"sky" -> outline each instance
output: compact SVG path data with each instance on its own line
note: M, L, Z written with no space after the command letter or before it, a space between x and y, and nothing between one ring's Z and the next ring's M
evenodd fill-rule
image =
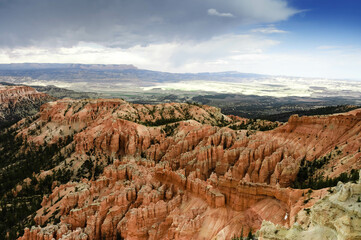
M361 1L355 0L177 0L31 0L0 0L0 63L36 62L40 63L131 64L144 69L172 72L201 72L234 71L275 75L347 79L361 80Z

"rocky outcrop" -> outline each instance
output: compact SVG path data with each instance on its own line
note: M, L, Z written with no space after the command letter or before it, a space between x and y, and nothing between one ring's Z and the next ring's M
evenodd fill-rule
M244 204L240 207L231 203L227 211L226 198L222 191L212 185L218 185L217 177L213 175L208 182L199 179L194 171L186 178L183 171L174 172L166 168L162 168L158 163L153 169L154 162L142 159L125 158L121 161L117 160L111 165L104 169L104 173L95 181L84 180L80 183L71 183L55 188L50 196L43 198L42 207L37 213L35 220L38 225L43 225L51 218L60 219L60 223L43 228L35 227L31 229L26 229L24 236L20 239L50 239L54 237L58 239L79 239L115 239L120 236L126 239L191 239L229 237L239 233L240 227L244 227L244 230L258 229L263 219L272 220L280 224L289 222L283 217L289 213L289 208L286 202L296 201L301 198L302 191L294 192L290 189L281 189L259 184L245 183L241 184L236 188L239 193L234 193L234 197L239 196L237 200ZM209 224L213 224L217 227L216 231L209 231ZM265 208L275 210L277 214L271 213ZM234 218L242 221L231 220ZM239 199L240 193L243 198Z
M360 199L361 195L361 177L357 184L349 183L344 184L340 182L333 190L337 192L316 202L306 215L306 223L300 224L297 222L289 229L274 224L270 222L263 222L259 233L260 239L274 239L272 240L281 239L329 239L354 240L361 239L361 203Z
M43 103L51 101L56 99L46 94L38 92L34 89L30 87L26 86L6 86L0 85L0 124L6 125L7 123L11 123L19 120L24 117L30 116L38 112L40 107Z
M35 100L37 100L46 97L46 94L37 92L36 90L30 87L26 86L5 86L1 85L0 88L0 103L5 105L14 105L18 102L24 99Z
M244 120L223 115L217 108L187 104L140 105L128 103L120 99L102 100L66 100L44 104L38 117L27 126L24 121L17 124L20 129L17 137L23 137L36 144L53 143L72 135L73 140L63 152L68 152L69 146L74 146L74 151L55 169L71 170L78 177L85 161L90 161L91 166L103 164L104 170L96 179L94 171L86 178L53 188L52 194L44 198L42 205L35 218L37 225L49 225L42 228L36 227L26 230L22 239L114 239L121 238L129 239L228 239L239 234L243 226L245 235L250 230L259 229L263 219L287 227L302 217L298 215L328 193L325 189L311 191L289 188L297 176L301 161L312 161L329 153L337 147L338 153L321 171L326 176L335 176L341 172L361 167L360 140L357 136L361 129L361 112L331 116L300 117L292 116L288 123L270 131L263 132L231 129L223 126Z

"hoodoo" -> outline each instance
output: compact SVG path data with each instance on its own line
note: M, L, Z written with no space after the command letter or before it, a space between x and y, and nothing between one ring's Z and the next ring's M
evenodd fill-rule
M322 175L326 179L335 179L342 173L361 168L360 140L358 134L361 130L361 110L336 115L305 117L292 116L288 122L270 131L233 130L227 126L246 120L223 115L218 108L188 104L171 104L149 105L132 104L122 100L71 100L67 99L44 104L39 114L29 122L21 121L12 127L18 139L25 139L37 147L67 141L59 152L65 156L46 171L34 175L38 182L50 175L54 181L50 195L43 198L40 209L36 213L34 227L26 228L22 239L227 239L240 235L240 228L245 233L258 230L265 220L286 228L301 220L299 215L329 193L326 187L311 191L305 187L300 188L295 185L302 177L300 173L313 163L319 163L303 182L312 184L311 178ZM57 180L62 173L67 173L67 181ZM30 182L24 181L18 193Z

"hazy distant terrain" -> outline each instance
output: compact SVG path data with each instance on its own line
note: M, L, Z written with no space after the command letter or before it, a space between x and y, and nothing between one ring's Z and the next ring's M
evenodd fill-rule
M245 117L256 117L279 114L287 112L302 111L320 107L342 105L361 105L361 82L357 81L328 79L273 76L234 72L204 73L173 73L161 72L139 69L132 65L70 64L0 64L0 81L15 84L23 84L33 86L37 89L59 98L67 97L78 98L123 98L130 102L155 104L163 102L196 102L220 107L224 113L237 115ZM56 87L64 89L62 90L56 89ZM77 91L75 93L67 90Z
M40 92L42 92L52 96L56 98L69 98L78 99L91 98L95 98L106 97L101 94L93 92L87 92L83 91L79 92L72 90L57 87L52 85L40 86L32 85L33 88ZM18 85L13 83L0 82L0 86L1 85L13 86Z

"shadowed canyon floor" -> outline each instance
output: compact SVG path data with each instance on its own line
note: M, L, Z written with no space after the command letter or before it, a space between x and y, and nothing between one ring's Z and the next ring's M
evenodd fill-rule
M50 193L43 197L40 208L34 216L35 226L26 229L21 239L206 239L230 239L243 231L245 236L250 230L254 232L260 228L264 220L289 228L297 221L301 221L299 215L329 193L325 187L315 190L293 188L301 178L300 173L308 169L306 182L316 179L335 179L343 173L350 174L361 168L360 136L361 126L361 109L338 115L304 117L292 116L287 123L269 131L243 130L234 130L229 127L244 124L247 119L223 115L218 108L191 104L171 103L156 105L131 104L120 99L76 100L65 99L44 104L38 114L22 120L12 127L13 132L19 140L28 142L18 150L26 153L31 148L42 149L46 146L56 146L60 149L51 157L52 167L31 174L9 191L13 196L21 195L28 187L38 189L45 179L51 179ZM312 172L307 164L320 162ZM275 124L267 121L259 121L260 126Z

